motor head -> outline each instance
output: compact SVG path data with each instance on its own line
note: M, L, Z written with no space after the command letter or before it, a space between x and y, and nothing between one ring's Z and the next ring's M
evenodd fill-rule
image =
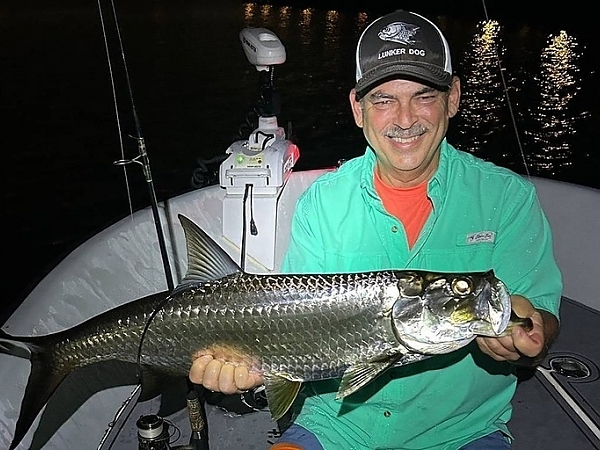
M257 28L247 27L242 30L239 35L242 46L248 60L252 64L260 71L268 71L270 66L281 64L285 62L286 58L286 51L284 46L278 37L271 31L265 28Z

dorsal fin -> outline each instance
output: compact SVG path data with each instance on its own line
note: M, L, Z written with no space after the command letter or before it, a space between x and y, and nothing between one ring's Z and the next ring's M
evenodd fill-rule
M242 273L241 269L221 247L197 225L191 220L180 213L178 216L186 237L188 268L186 275L179 286L187 284L212 281L237 273Z

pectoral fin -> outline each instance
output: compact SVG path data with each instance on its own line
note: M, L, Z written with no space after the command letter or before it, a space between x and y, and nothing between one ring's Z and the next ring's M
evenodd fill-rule
M389 367L395 364L402 355L395 355L392 357L380 360L361 363L350 366L344 373L336 397L337 401L357 391L363 387L378 376Z
M302 383L298 381L293 381L288 379L283 376L274 375L272 376L265 377L265 389L267 400L271 414L272 420L278 420L289 410L297 396Z

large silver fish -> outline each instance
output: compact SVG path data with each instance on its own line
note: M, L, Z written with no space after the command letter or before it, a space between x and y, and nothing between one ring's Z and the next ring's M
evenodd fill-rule
M235 363L243 363L264 375L267 400L273 419L279 419L290 407L304 381L342 377L338 398L342 398L358 390L391 366L406 364L437 354L447 353L466 345L478 335L499 336L506 332L511 316L510 297L505 285L491 273L433 273L413 270L321 275L258 275L246 273L207 235L188 218L180 216L188 247L188 274L167 298L154 295L122 305L64 331L44 336L18 337L0 331L0 348L17 355L26 352L33 365L10 449L21 441L42 408L65 377L79 368L102 361L115 360L137 363L141 369L142 400L156 395L156 376L187 376L194 353L209 352Z

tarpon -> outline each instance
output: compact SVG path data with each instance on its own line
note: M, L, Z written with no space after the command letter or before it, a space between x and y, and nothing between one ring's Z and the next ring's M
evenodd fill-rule
M467 273L436 273L414 270L390 270L356 273L330 274L253 274L244 272L219 245L189 219L179 215L186 236L188 268L185 278L166 298L154 295L119 306L66 330L43 336L26 337L12 336L0 330L0 349L16 355L29 357L32 367L11 446L15 448L25 435L42 408L67 375L80 368L102 361L115 360L136 363L141 370L142 400L157 394L156 380L166 376L187 377L194 355L209 353L234 364L243 364L264 376L267 401L273 420L281 418L291 406L304 382L340 377L341 382L337 397L341 399L357 391L390 367L406 364L464 347L478 335L499 336L507 332L511 314L510 295L505 285L491 271Z

